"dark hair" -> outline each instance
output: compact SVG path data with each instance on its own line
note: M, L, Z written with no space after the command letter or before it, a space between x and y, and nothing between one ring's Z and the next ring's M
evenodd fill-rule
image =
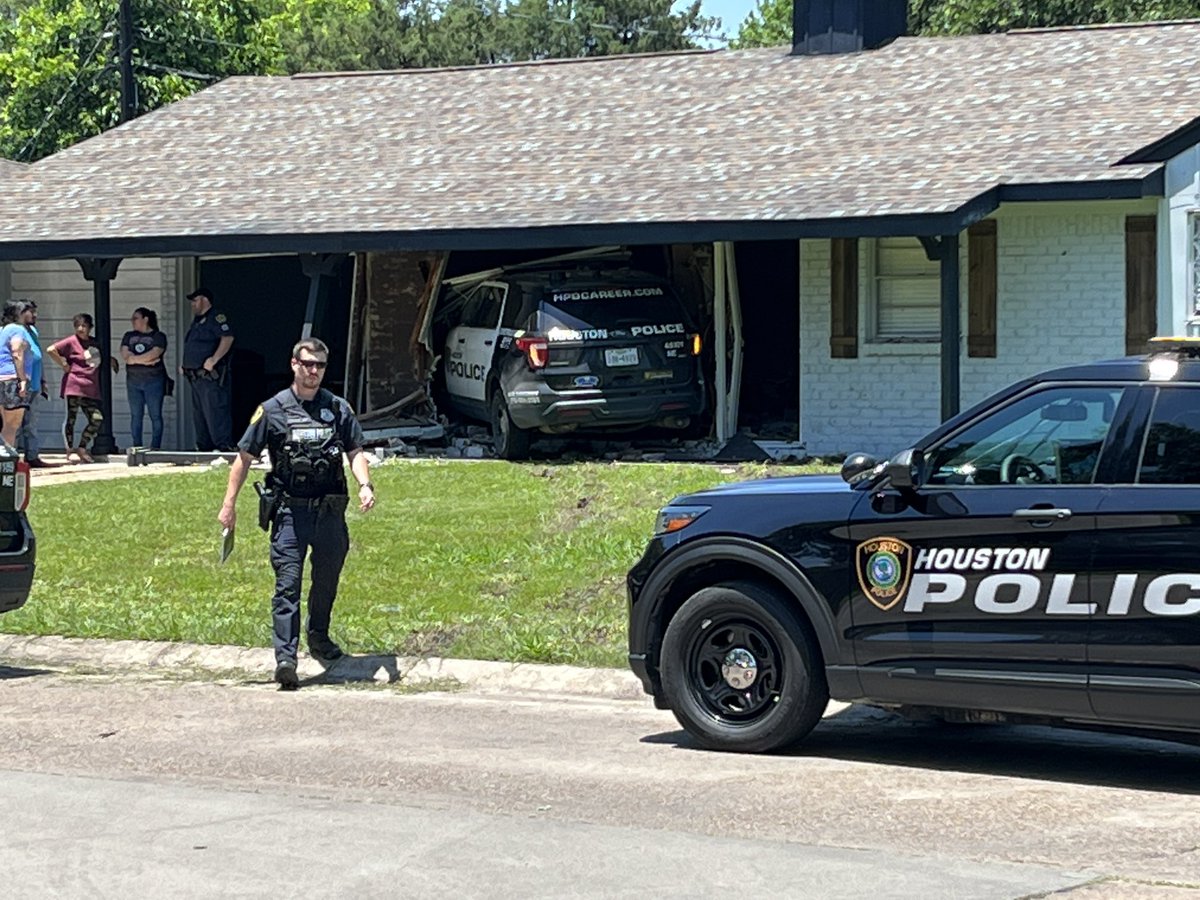
M75 328L85 323L89 328L94 328L94 321L92 316L87 313L78 313L73 318L73 324Z
M301 340L294 345L292 352L292 359L299 359L299 354L302 350L306 350L312 353L324 354L327 358L329 354L329 349L324 342L316 338L310 337Z
M135 314L147 319L151 330L156 332L158 329L157 315L155 311L144 307L139 307L133 311Z
M0 316L0 320L5 324L15 323L19 320L20 316L31 309L37 309L36 304L27 299L18 299L5 301L3 312Z

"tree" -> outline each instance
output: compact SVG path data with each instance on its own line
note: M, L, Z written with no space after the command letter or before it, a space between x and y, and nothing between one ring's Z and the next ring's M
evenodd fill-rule
M11 158L31 161L117 124L119 117L120 77L116 50L117 0L98 3L81 0L35 0L17 12L16 18L0 19L0 153ZM138 83L137 109L144 112L180 98L226 75L278 70L279 50L258 42L261 20L255 7L246 0L138 0L134 5L136 43L131 55Z
M136 33L132 55L138 89L137 110L145 113L230 75L431 67L683 49L695 46L695 39L713 29L718 20L700 15L700 0L673 12L671 0L394 0L131 0ZM120 79L116 43L118 0L0 0L0 155L30 162L118 124Z
M755 10L751 12L741 25L736 37L729 43L732 49L755 47L790 45L793 38L793 0L758 0Z
M514 60L603 56L627 53L661 52L695 48L698 40L715 29L719 20L701 15L701 3L696 0L672 12L672 0L612 0L602 3L591 0L516 0L506 7L503 16L505 55Z
M1200 16L1200 0L908 0L909 33L915 35L991 33L1023 28L1097 24L1111 22L1157 21ZM758 5L742 25L732 47L746 47L786 45L792 41L792 0L759 0Z
M1200 14L1200 3L1193 0L910 0L910 32L922 34L956 34L989 33L1025 28L1096 24L1114 22L1156 21L1194 17Z

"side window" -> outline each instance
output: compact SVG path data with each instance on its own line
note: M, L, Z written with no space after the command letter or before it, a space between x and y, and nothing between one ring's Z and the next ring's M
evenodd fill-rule
M1138 473L1138 483L1151 484L1181 484L1200 485L1200 389L1183 387L1163 387L1158 392Z
M465 305L461 324L469 327L488 328L494 328L498 324L504 294L503 289L495 285L481 285L472 295Z
M1123 391L1118 387L1052 387L1018 399L951 437L928 453L927 483L934 485L1056 484L1092 484L1101 451Z
M507 329L517 329L523 327L522 319L528 316L522 316L525 292L521 290L519 286L513 285L508 289L500 326Z

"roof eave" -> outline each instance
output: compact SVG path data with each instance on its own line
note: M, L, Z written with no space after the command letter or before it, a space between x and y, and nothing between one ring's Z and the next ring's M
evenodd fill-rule
M1187 123L1159 139L1133 152L1121 160L1119 164L1137 164L1165 162L1200 143L1200 117L1196 117Z
M902 236L932 236L956 234L992 213L1002 202L1131 199L1163 195L1163 172L1161 168L1143 177L1117 180L1008 185L991 188L951 211L784 220L651 222L563 224L518 228L480 228L322 233L254 233L156 236L0 242L0 260L71 258L180 257L224 254L309 253L345 253L391 250L420 251L511 250L613 244L660 244Z

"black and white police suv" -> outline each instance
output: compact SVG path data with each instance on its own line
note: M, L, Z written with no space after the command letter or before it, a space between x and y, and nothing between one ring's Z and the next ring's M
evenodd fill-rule
M30 493L30 469L11 447L0 440L0 613L12 611L24 605L30 593L34 574L36 553L35 536L26 514Z
M732 484L676 498L660 512L654 539L628 576L630 664L648 692L705 747L730 751L769 752L798 742L816 725L831 696L959 722L1025 721L1118 729L1192 740L1200 733L1200 341L1164 340L1153 355L1057 369L1013 385L952 419L888 462L853 454L838 476L800 476Z
M705 395L700 361L701 340L672 286L652 275L628 269L562 268L507 272L491 278L448 287L438 306L455 323L446 331L443 372L448 400L458 412L490 423L497 454L504 459L526 458L534 433L556 434L593 429L627 429L651 425L683 429L703 410Z

